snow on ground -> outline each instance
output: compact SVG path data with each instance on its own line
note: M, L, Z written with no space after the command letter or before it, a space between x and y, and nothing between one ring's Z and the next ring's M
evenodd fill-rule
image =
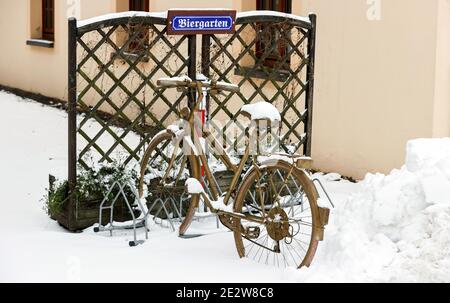
M311 268L299 270L292 268L284 269L266 266L237 258L232 234L223 228L217 229L213 218L195 222L192 232L208 229L208 235L199 238L181 239L168 228L153 225L149 240L143 245L133 248L127 246L132 234L128 232L116 232L112 238L106 233L94 234L91 228L80 234L69 233L48 218L43 209L42 198L48 185L48 173L66 176L67 116L64 112L0 91L0 101L5 114L0 121L0 135L2 142L0 153L0 207L0 282L273 282L387 282L391 281L410 282L450 282L450 139L422 140L411 141L407 148L406 165L388 175L370 174L360 183L356 184L341 180L337 174L317 175L325 184L336 205L325 233L325 241L321 243Z

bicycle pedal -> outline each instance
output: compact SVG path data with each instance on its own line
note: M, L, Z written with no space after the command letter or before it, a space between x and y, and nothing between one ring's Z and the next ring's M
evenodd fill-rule
M273 250L275 253L281 253L280 247L279 244L275 244Z

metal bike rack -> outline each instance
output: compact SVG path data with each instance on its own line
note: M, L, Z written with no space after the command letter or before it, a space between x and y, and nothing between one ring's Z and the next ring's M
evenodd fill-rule
M149 210L149 214L158 203L161 205L160 209L156 212L154 216L154 220L156 220L157 216L161 213L162 209L166 215L167 219L169 222L173 231L175 232L175 227L171 217L170 218L170 213L167 208L166 205L170 200L171 203L173 208L180 219L181 221L182 203L182 198L180 198L180 208L179 210L176 206L175 200L174 202L173 199L169 197L168 199L163 200L160 198L156 199L153 203L153 204Z
M98 232L109 231L112 237L114 230L120 230L133 229L134 236L134 240L129 242L129 245L132 247L136 246L145 242L145 240L137 240L137 235L136 231L138 227L139 228L144 227L146 240L148 239L148 234L147 221L149 213L144 207L134 186L130 183L121 184L120 182L116 181L110 188L104 198L100 206L99 217L99 226L94 228L94 232ZM132 217L132 223L127 225L115 226L113 221L114 213L114 207L117 201L120 196L122 196L125 204L130 212ZM135 199L133 206L138 206L142 212L140 217L136 218L131 204L126 195L124 190L127 186L130 189ZM110 210L110 218L109 225L105 226L102 225L102 215L105 210ZM111 203L107 206L104 205L109 201L109 197L114 188L118 187L119 191L115 196Z

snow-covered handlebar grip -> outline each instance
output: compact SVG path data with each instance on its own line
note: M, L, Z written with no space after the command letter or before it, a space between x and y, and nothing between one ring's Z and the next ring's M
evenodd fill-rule
M195 87L197 82L193 82L190 78L186 76L181 76L183 77L162 78L157 81L157 86L164 88L187 87ZM231 92L235 92L235 93L239 91L239 87L237 85L225 82L203 81L199 81L202 83L202 87L214 89Z
M158 81L157 79L157 85L160 87L165 87L169 88L172 87L176 87L189 86L192 82L192 81L189 77L185 76L181 76L183 77L162 78L161 77Z
M225 91L232 92L236 93L239 92L239 86L237 86L237 85L225 82L216 82L215 87L216 89Z

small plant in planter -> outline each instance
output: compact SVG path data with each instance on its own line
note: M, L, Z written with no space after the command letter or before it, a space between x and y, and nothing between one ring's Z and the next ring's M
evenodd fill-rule
M68 193L69 189L68 181L59 182L55 185L56 179L52 176L50 176L50 187L47 194L44 199L45 203L44 208L49 216L54 219L58 215L63 211L63 207L68 197Z
M44 198L44 207L48 215L65 227L72 231L81 230L91 226L99 221L99 207L105 196L112 185L117 181L122 184L129 183L136 185L138 181L138 175L136 171L127 167L118 162L102 165L95 165L88 169L82 167L78 167L77 186L73 195L74 205L70 205L69 189L68 180L59 181L50 176L50 186L47 194ZM114 208L114 221L123 222L132 219L131 213L123 202L123 198L120 194ZM124 191L127 198L130 203L136 198L127 186ZM116 187L110 194L109 199L113 200L119 192ZM109 212L105 212L102 218L103 223L109 221ZM140 215L137 209L134 215Z

